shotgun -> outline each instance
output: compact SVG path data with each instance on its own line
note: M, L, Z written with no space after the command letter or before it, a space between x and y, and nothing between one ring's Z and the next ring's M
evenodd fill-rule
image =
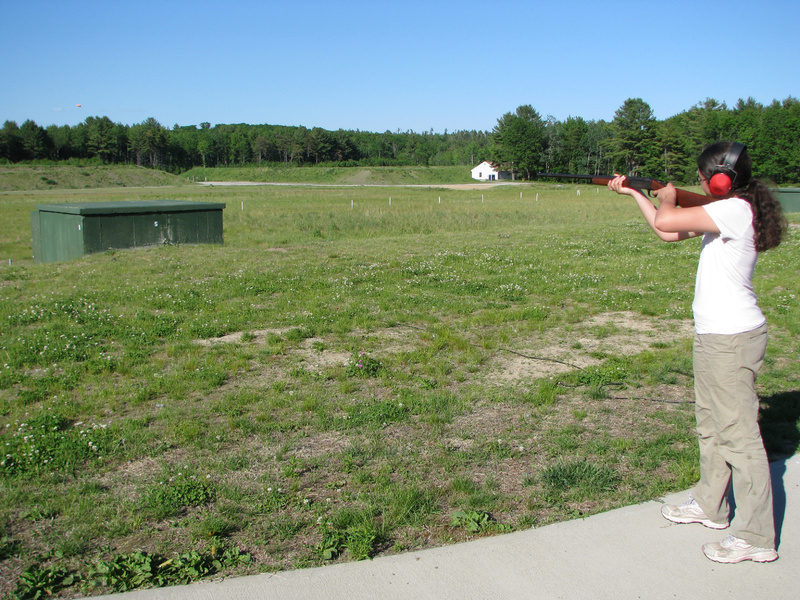
M712 197L676 188L678 206L685 207L701 206L717 199ZM626 177L626 187L641 190L645 190L649 192L658 190L666 186L666 184L656 179L641 177ZM615 177L609 176L567 174L537 173L536 177L545 177L567 179L579 179L590 180L592 184L599 185L606 185Z

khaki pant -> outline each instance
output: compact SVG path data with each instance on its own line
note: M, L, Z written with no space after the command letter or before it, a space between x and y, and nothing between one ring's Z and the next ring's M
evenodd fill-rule
M770 469L757 421L759 402L755 389L755 380L764 358L767 341L767 329L765 325L752 331L733 335L702 334L694 337L694 363L697 429L699 436L701 477L693 495L698 504L712 521L720 523L728 521L730 514L728 498L731 483L736 505L736 536L757 547L775 549L775 533Z

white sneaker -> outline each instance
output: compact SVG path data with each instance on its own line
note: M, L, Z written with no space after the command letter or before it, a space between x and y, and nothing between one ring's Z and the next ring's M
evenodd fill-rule
M717 523L709 519L690 494L689 500L683 504L677 505L663 504L661 511L663 517L672 522L681 524L698 523L713 529L724 529L729 526L729 522L721 523Z
M707 558L713 561L721 563L737 563L749 560L756 562L771 562L778 559L778 554L774 549L760 548L754 546L732 535L728 535L722 542L705 544L703 547L703 551Z

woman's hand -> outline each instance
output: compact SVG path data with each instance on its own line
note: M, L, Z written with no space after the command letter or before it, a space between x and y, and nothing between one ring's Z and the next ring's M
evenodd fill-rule
M608 187L610 190L622 195L627 195L634 196L635 190L624 185L626 182L626 177L615 173L615 178L608 182Z
M659 201L659 206L666 205L673 207L677 205L677 193L676 189L672 183L668 183L666 186L654 192Z

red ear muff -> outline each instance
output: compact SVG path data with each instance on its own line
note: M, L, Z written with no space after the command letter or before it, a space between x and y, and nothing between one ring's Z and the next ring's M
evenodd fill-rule
M708 181L709 190L714 196L723 197L729 194L738 176L736 170L736 166L740 156L747 146L738 142L732 142L730 147L721 164L716 166L717 171Z
M708 181L709 191L715 196L723 196L729 193L732 187L732 182L730 177L724 173L716 173Z

